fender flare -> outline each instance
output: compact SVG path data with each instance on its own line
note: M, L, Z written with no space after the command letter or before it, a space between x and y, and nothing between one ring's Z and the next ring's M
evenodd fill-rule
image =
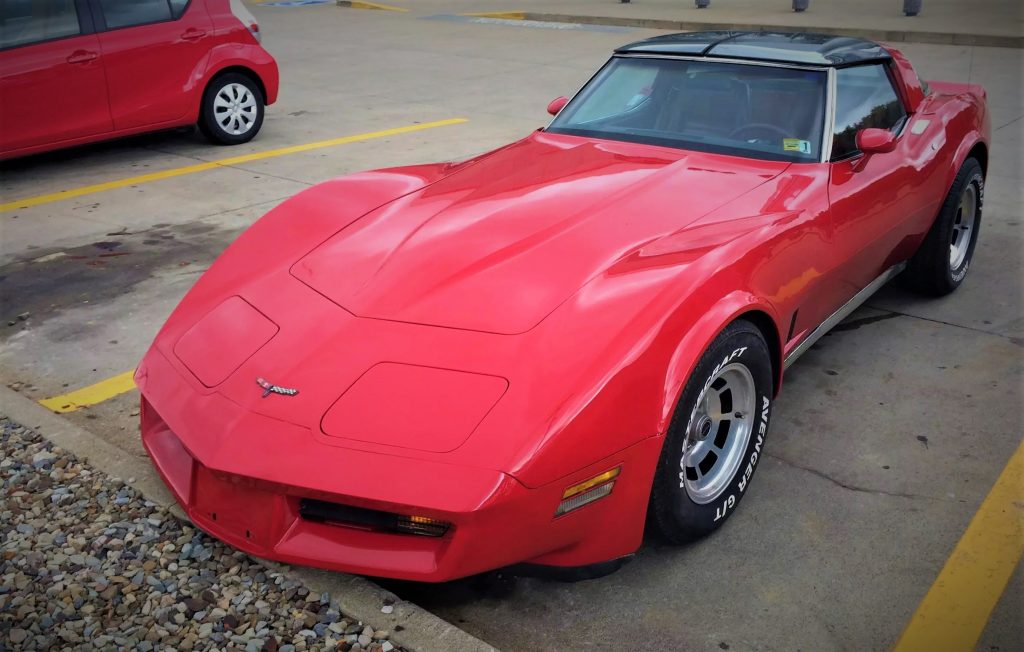
M703 354L718 335L730 324L738 319L750 318L764 334L770 352L775 380L774 395L780 390L783 372L782 353L784 346L780 335L782 331L777 311L770 303L746 291L738 290L726 295L716 302L697 319L680 339L669 361L663 390L662 411L659 420L659 432L666 432L686 384ZM774 333L764 332L769 324Z
M968 136L962 140L955 153L953 160L954 164L948 182L947 186L951 186L953 181L967 159L969 154L979 143L985 146L986 150L989 148L989 144L981 135L978 131L972 131Z
M212 80L224 71L233 68L243 69L249 72L260 86L267 105L273 104L277 98L278 86L277 65L273 58L262 48L254 45L241 45L234 43L224 43L214 47L198 62L191 75L184 91L193 95L192 110L194 119L198 119L203 96L207 87Z

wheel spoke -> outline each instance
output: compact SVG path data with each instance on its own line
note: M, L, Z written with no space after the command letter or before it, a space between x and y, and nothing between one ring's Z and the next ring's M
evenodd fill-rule
M747 413L740 411L732 411L728 412L717 412L709 413L710 418L716 422L725 421L741 420L747 418Z

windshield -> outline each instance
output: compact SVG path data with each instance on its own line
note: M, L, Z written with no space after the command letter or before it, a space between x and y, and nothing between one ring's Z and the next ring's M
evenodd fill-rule
M551 132L651 144L770 160L809 162L820 160L825 101L826 71L750 64L673 59L614 57L555 118L547 130Z

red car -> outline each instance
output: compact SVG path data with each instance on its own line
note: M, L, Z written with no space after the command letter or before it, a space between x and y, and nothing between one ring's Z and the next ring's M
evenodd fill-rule
M978 234L990 135L984 90L974 85L921 81L899 51L858 39L819 35L732 32L670 35L625 46L571 99L552 102L553 123L517 142L465 162L414 166L357 174L322 183L281 204L234 242L197 283L166 323L136 372L142 395L142 439L157 468L197 526L256 556L377 576L438 582L520 563L601 572L611 570L638 549L647 524L675 543L709 534L735 513L762 458L774 400L788 365L885 282L901 272L907 284L931 295L949 293L964 281Z
M260 44L259 25L240 0L6 0L0 3L0 158L10 158L144 132L196 124L213 143L236 144L251 140L261 128L265 107L277 100L278 74L276 61Z

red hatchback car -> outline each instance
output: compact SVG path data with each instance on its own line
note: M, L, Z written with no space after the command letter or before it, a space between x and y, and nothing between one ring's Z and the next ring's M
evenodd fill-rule
M196 124L213 143L236 144L251 140L261 128L265 107L277 100L278 70L274 59L260 44L259 25L240 0L7 0L0 4L0 158L8 158L144 132Z

